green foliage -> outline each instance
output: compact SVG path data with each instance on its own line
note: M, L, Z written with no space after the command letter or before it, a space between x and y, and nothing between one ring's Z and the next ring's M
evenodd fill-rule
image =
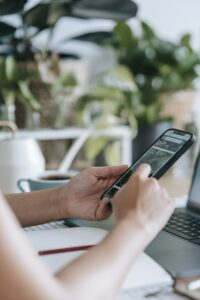
M35 73L21 69L19 65L13 56L8 56L6 57L0 57L0 79L1 93L3 96L5 103L8 104L17 100L21 101L25 106L36 111L41 109L40 105L36 99L30 88L30 82L36 75Z
M120 65L104 74L100 83L96 86L87 94L80 98L75 109L79 118L81 115L81 125L88 126L95 124L96 128L100 129L122 125L129 125L132 129L133 138L137 132L137 121L135 115L135 113L140 111L142 108L139 102L138 91L131 73L127 67L122 65ZM108 164L116 164L120 162L120 154L118 141L108 142L107 138L93 138L86 141L85 150L86 158L94 163L96 157L104 150L105 159ZM78 113L82 110L82 114Z
M15 27L3 22L0 22L0 33L1 39L6 39L4 38L12 36L15 32L16 28Z
M194 82L198 75L197 69L200 64L200 55L191 47L191 38L190 34L185 34L181 36L177 43L172 43L166 40L160 38L150 25L143 21L138 21L137 28L133 28L124 22L117 22L113 29L113 34L108 42L108 34L100 32L100 35L88 34L80 37L80 39L103 43L101 42L104 37L106 45L111 45L116 52L119 64L127 67L132 75L132 80L137 88L137 96L132 97L134 101L129 99L131 95L126 94L126 105L123 110L129 123L133 123L132 128L135 124L134 117L138 124L147 123L151 124L167 120L161 118L161 112L168 101L171 94L179 90L186 89L194 89ZM104 85L100 85L84 98L85 102L100 98L109 99L115 103L118 108L120 100L115 101L116 96L124 100L124 94L117 86L113 88ZM122 73L122 68L118 74ZM118 77L118 82L122 79ZM138 32L138 24L140 29Z
M106 148L105 155L105 159L109 166L110 165L120 165L121 163L121 144L118 140L108 144Z
M140 33L136 34L134 29L130 28L128 24L119 21L113 29L114 40L113 41L113 45L118 54L119 62L127 66L131 71L134 77L135 82L138 88L140 100L140 108L138 112L134 112L136 118L139 123L154 123L160 120L159 112L163 109L164 102L160 100L160 95L167 94L183 89L190 89L194 88L194 81L198 76L197 71L197 67L200 63L200 59L199 54L192 49L191 42L191 36L188 34L183 35L178 42L174 44L160 38L148 24L144 22L140 22Z
M29 60L33 58L35 51L33 45L33 37L34 37L43 30L50 29L50 38L52 35L52 28L54 28L61 16L71 16L70 7L72 1L66 0L62 0L54 1L56 0L43 1L28 9L25 8L28 1L26 0L19 0L17 1L0 1L0 14L1 16L13 14L13 13L18 14L18 17L20 20L21 25L19 26L10 25L3 21L0 22L0 42L1 42L8 47L10 53L11 53L16 57L25 60Z
M20 0L14 1L0 0L0 17L16 14L19 21L19 25L11 25L6 22L4 18L0 18L0 43L1 51L5 56L9 55L6 59L0 58L0 81L3 90L2 94L4 102L13 101L18 98L27 106L35 110L41 109L30 88L31 84L30 74L25 72L18 67L15 60L22 62L27 62L28 65L30 61L35 62L35 68L37 70L37 63L35 60L36 55L43 53L47 60L51 60L52 51L50 46L54 33L55 26L61 17L101 18L108 17L115 20L125 20L135 15L137 11L137 5L130 0L124 0L123 10L121 10L120 5L116 6L119 0L103 1L99 2L98 0L89 1L81 0L44 0L38 1L34 6L27 5L29 0ZM58 103L58 98L70 93L77 83L74 76L60 76L52 85L51 93ZM37 49L34 45L34 38L44 30L48 33L48 40L43 49ZM55 78L61 75L54 72ZM71 29L66 28L66 31ZM84 40L84 35L81 36Z
M26 0L21 0L13 1L1 0L0 3L0 15L2 15L2 16L16 13L20 12L23 8L25 4L28 1Z
M44 3L40 3L29 10L24 12L23 17L25 26L28 27L32 26L37 28L38 30L42 30L47 28L54 27L59 19L63 16L70 16L70 8L69 1L58 1L56 2L54 1Z
M139 112L141 108L139 103L138 92L137 88L135 84L131 73L127 67L120 65L115 68L104 74L100 83L96 86L88 93L82 96L79 100L77 106L77 111L83 110L84 114L85 115L89 113L90 117L89 116L90 122L95 122L97 127L101 128L103 127L114 126L120 124L128 124L132 127L133 131L133 135L135 134L136 126L135 114L133 112L135 109L135 112Z
M94 161L94 160L102 151L107 143L107 139L102 137L101 138L97 138L89 139L85 145L85 147L84 149L88 160L90 161Z
M116 6L117 0L108 1L101 1L95 0L91 1L79 0L75 1L71 0L44 0L37 3L32 7L28 8L27 7L28 0L20 0L14 1L0 0L0 16L18 14L18 18L20 19L20 26L10 25L3 21L0 22L0 43L2 42L9 47L9 52L19 58L30 60L34 55L35 51L33 43L33 38L42 31L48 29L49 31L49 43L53 35L55 26L61 17L100 18L109 18L115 20L126 20L136 14L137 10L137 5L130 0L124 0L123 10L121 10L120 5Z
M174 44L168 41L161 39L147 23L140 21L140 32L136 34L136 30L123 22L118 22L113 30L113 37L110 42L117 53L119 64L116 68L103 75L102 81L87 94L82 97L79 101L79 110L83 109L83 116L90 111L91 122L96 122L96 126L100 128L122 124L127 124L132 128L133 134L133 138L137 133L137 126L143 123L151 124L163 121L170 120L170 117L161 117L161 113L172 93L182 89L189 89L194 88L194 80L198 77L197 68L200 63L200 58L198 53L194 51L191 45L191 36L188 34L183 35L178 42ZM112 158L116 161L119 153L116 143L107 145L107 141L102 141L96 146L96 141L93 141L91 152L93 153L88 159L94 158L104 149L106 161L109 163ZM91 111L95 103L96 106L95 113ZM115 123L109 123L110 119L115 120Z
M133 47L134 45L134 41L131 29L130 28L127 24L123 22L119 22L114 28L113 30L114 36L115 34L120 44L121 45L127 49L129 49Z

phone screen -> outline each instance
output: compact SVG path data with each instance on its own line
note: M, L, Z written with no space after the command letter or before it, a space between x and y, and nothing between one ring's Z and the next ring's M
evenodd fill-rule
M102 195L102 199L104 197L108 198L112 198L115 194L128 180L137 168L137 167L143 163L148 163L151 167L151 172L150 176L156 177L156 175L171 159L191 138L191 134L185 132L173 130L168 130L133 164L106 192Z

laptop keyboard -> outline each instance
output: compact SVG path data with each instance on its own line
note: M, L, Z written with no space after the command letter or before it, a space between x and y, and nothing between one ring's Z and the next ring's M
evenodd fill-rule
M187 212L178 212L173 215L172 216L168 223L165 227L164 230L177 236L187 240L193 243L200 245L200 219L188 214Z

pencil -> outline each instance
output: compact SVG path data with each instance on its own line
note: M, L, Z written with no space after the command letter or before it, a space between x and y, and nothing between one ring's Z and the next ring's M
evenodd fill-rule
M43 255L57 254L62 253L78 251L81 251L91 249L89 248L96 246L94 245L81 245L83 246L78 246L62 248L56 249L42 250L37 253L42 256Z

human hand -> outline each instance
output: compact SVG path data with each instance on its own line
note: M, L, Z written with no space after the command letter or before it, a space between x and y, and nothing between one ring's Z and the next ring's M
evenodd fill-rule
M62 209L65 213L67 217L76 218L86 219L91 220L101 220L109 217L112 212L109 208L108 203L106 199L101 199L101 195L127 168L126 164L121 166L105 167L93 167L89 168L82 172L72 178L68 184L59 189L62 190L61 205Z
M127 218L136 226L142 227L150 236L154 237L164 226L173 212L175 203L174 199L168 195L166 191L159 185L158 181L154 178L149 178L148 176L151 170L150 166L146 164L142 164L136 171L129 180L126 185L121 188L114 197L112 203L114 212L117 222Z

